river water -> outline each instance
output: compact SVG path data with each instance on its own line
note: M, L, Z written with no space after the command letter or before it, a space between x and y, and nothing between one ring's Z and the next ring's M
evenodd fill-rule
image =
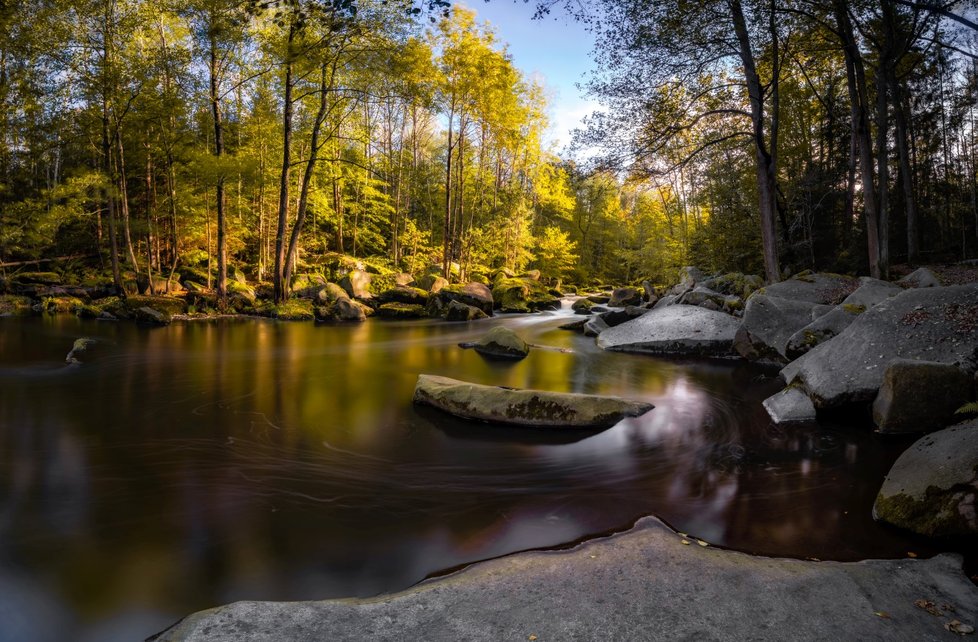
M152 635L191 611L241 599L298 600L375 595L407 588L426 577L464 564L526 549L559 546L596 534L627 528L638 516L657 514L677 529L716 545L764 554L846 560L933 552L870 519L872 501L890 464L911 439L884 440L863 428L835 425L780 430L770 425L759 402L779 388L776 381L744 363L670 360L602 352L592 340L556 327L569 319L566 311L533 316L510 316L469 324L369 321L363 325L331 326L258 320L180 323L157 329L63 317L0 320L0 640L133 640ZM438 374L481 383L624 396L653 402L655 410L600 433L562 436L462 422L410 403L418 373ZM490 362L456 344L476 338L497 323L511 327L538 347L519 363ZM64 358L75 339L84 335L103 340L87 364L66 368Z

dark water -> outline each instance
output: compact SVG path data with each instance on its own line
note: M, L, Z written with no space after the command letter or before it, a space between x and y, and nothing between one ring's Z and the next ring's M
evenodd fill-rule
M592 340L556 328L567 316L509 317L475 324L373 321L349 328L263 321L179 324L158 330L65 318L0 319L0 640L140 640L194 610L240 599L292 600L371 595L403 589L440 570L520 550L554 546L628 525L640 515L657 514L677 528L718 545L767 554L847 560L930 552L900 534L873 524L869 512L883 475L907 441L884 441L866 431L834 427L780 430L770 426L759 402L778 387L752 368L732 363L679 362L600 352ZM601 433L557 444L543 435L468 424L410 404L418 373L438 374L490 384L626 396L654 402L656 410ZM491 363L455 344L478 336L498 322L516 329L533 343L569 351L536 349L520 363ZM79 367L64 367L64 356L80 335L105 339L98 358Z

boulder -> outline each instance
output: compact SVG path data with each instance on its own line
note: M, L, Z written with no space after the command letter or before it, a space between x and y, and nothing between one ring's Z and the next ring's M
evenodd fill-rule
M654 310L663 308L668 307L674 305L678 302L679 296L671 294L669 294L662 297L653 305L652 309Z
M479 353L490 358L509 359L521 360L529 354L529 346L521 337L511 330L502 326L496 326L478 341L471 345Z
M133 315L136 322L143 325L160 326L164 326L170 324L170 317L159 311L147 306L143 306L134 310Z
M726 274L706 279L698 284L703 287L725 295L734 296L744 299L748 298L757 290L764 286L764 282L763 278L757 275L747 275L737 272L732 272Z
M319 292L327 285L328 281L323 275L317 274L298 274L292 277L291 284L291 291L293 295L300 298L311 299L316 298Z
M658 295L655 288L649 280L645 280L641 284L643 289L645 300L648 302L653 303L658 300Z
M541 277L541 273L540 270L530 270L518 276L519 278L532 280L535 281L539 281Z
M823 304L836 305L840 303L860 286L860 281L852 277L828 273L819 273L803 272L783 281L765 287L758 291L769 296L799 301L805 301L815 304Z
M416 285L413 275L406 273L399 273L395 275L394 280L395 284L399 286L410 286L415 287Z
M656 309L616 327L602 332L597 341L599 347L608 350L683 356L709 356L722 357L733 356L733 343L740 322L725 313L706 310L701 307L677 304L666 308Z
M571 331L581 333L583 334L586 326L590 319L578 319L558 326L558 329Z
M352 300L344 294L329 305L317 307L315 311L317 321L352 322L363 322L367 318L362 305Z
M673 294L680 294L685 291L693 289L696 285L704 281L708 278L706 274L698 268L693 266L687 266L680 269L678 283L673 289Z
M942 284L936 275L929 269L921 267L904 277L898 280L897 283L906 287L921 288L940 287Z
M440 301L439 316L453 300L479 309L487 315L491 316L493 311L494 303L493 293L486 285L475 282L471 282L464 285L446 285L432 296Z
M444 319L451 322L470 321L478 320L488 318L488 315L480 309L474 306L468 305L456 300L457 301L451 301L445 310L444 315Z
M427 316L425 305L416 304L396 303L383 304L377 308L377 315L382 318L391 319L414 319L423 318Z
M971 374L978 368L978 285L968 285L906 290L878 304L859 316L835 338L816 347L782 369L781 374L787 383L798 382L808 391L817 408L830 408L852 403L869 403L874 399L882 383L885 369L892 360L899 358L930 361L957 366Z
M497 281L491 293L496 306L503 312L517 312L526 313L557 309L561 308L561 299L549 293L548 289L538 281L518 278L514 279L503 278Z
M929 432L943 428L953 423L955 411L964 404L974 399L974 377L953 365L932 362L903 359L895 359L887 365L881 386L873 404L873 420L881 433Z
M816 421L816 409L807 394L801 389L797 387L789 387L763 401L763 406L775 424L811 422Z
M978 420L971 420L928 435L917 441L897 459L884 481L873 508L874 518L919 534L933 537L978 535Z
M573 303L571 307L573 311L577 314L581 314L583 315L590 314L592 308L595 304L587 298L582 298L577 300Z
M613 397L497 387L469 383L443 377L421 374L418 380L414 395L414 403L432 406L462 418L497 423L534 427L569 428L604 428L612 426L627 417L640 416L653 408L652 404Z
M585 298L592 303L601 305L605 305L609 303L611 299L611 294L602 293L598 294L590 294Z
M608 327L615 327L647 313L649 310L643 308L639 308L635 306L630 306L621 310L611 310L601 313L600 317Z
M348 298L346 291L337 284L329 282L326 286L319 291L316 296L316 302L320 304L329 304L337 301L342 298Z
M609 328L609 326L601 316L593 316L586 320L583 329L584 335L590 337L596 337Z
M727 298L725 295L703 286L696 286L691 290L686 292L680 296L677 302L683 304L698 306L704 306L708 303L712 303L718 308L722 308Z
M372 277L369 273L361 270L350 270L342 279L339 284L350 298L368 299L372 296L369 289Z
M748 360L766 363L785 364L789 361L787 354L787 344L794 334L809 324L812 317L812 309L816 304L805 300L789 299L757 293L748 300L743 316L743 322L736 335L735 346L738 353Z
M643 303L643 299L642 292L636 288L627 287L614 290L610 299L608 305L612 307L616 307L635 306Z
M410 305L419 305L423 306L427 303L428 297L428 293L424 290L417 288L406 286L398 286L380 293L376 298L376 302L382 306L389 303L400 303Z
M151 308L163 314L168 322L173 315L179 314L183 314L187 312L187 302L183 299L175 297L159 296L130 296L124 300L124 305L130 312L134 312L140 308L145 307Z

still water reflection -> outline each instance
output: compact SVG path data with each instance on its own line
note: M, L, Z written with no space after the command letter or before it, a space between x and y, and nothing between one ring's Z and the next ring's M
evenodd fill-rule
M679 362L601 352L590 339L556 329L566 316L508 317L480 323L374 322L347 328L261 321L179 324L158 330L66 318L0 319L0 614L0 641L80 638L86 640L142 639L191 611L239 599L291 600L370 595L402 589L439 570L528 548L553 546L627 525L642 514L658 514L677 528L717 544L767 554L843 559L927 551L874 523L868 514L883 474L907 441L883 442L864 431L832 427L780 430L769 425L759 402L778 387L747 366L730 363ZM491 384L620 395L652 401L657 409L596 435L560 440L457 421L410 403L417 374L424 372ZM479 336L495 323L510 326L541 347L520 363L491 363L456 344ZM104 339L97 358L79 367L63 367L64 356L79 335Z

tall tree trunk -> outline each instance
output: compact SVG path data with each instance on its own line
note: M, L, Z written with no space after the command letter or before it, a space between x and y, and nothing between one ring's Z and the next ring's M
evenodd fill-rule
M889 53L882 52L881 59L876 74L876 139L878 174L878 202L879 212L878 223L879 249L878 278L887 279L889 271L889 222L890 218L889 193L889 164L888 141L889 128L888 107L888 95L886 77L886 68L889 64L888 59Z
M449 121L447 147L445 179L445 209L444 228L443 251L443 277L450 280L451 247L452 243L451 234L452 212L452 171L453 139L454 109L449 114Z
M758 185L764 264L767 281L772 283L780 280L780 272L777 247L776 222L777 213L776 190L777 104L772 105L770 141L767 132L763 88L757 71L741 0L729 0L729 6L739 47L739 53L743 65L751 106L752 134L755 150L755 167ZM772 55L776 64L769 89L774 97L778 90L777 48ZM773 6L771 19L773 24Z
M117 151L118 173L117 182L119 194L119 201L124 240L126 245L127 257L133 272L139 273L139 267L132 240L131 232L127 185L127 172L124 149L121 134L121 129L117 128L115 134Z
M211 16L212 31L210 36L209 67L209 97L213 120L215 140L214 155L218 160L219 173L216 186L217 236L217 292L220 308L225 308L227 304L227 229L225 200L225 177L219 160L224 154L224 132L219 90L219 72L218 45L213 28L214 16Z
M290 24L287 42L287 56L284 73L283 122L283 159L280 177L280 186L276 242L275 269L273 287L275 303L285 302L289 292L289 284L285 282L286 244L286 231L288 219L293 118L293 68L294 64L292 49L295 37L295 24Z
M853 27L845 0L833 0L833 6L839 37L842 42L847 75L847 83L850 99L852 127L858 143L860 172L864 212L864 220L867 232L868 257L871 276L880 278L878 208L875 183L873 154L868 114L868 94L862 57L855 39Z

